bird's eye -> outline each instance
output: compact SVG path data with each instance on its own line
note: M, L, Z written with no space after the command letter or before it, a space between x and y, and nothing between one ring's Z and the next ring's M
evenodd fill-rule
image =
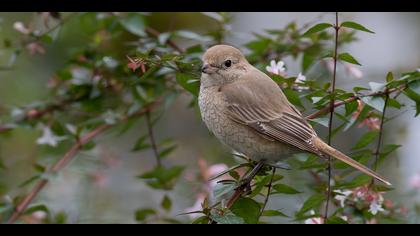
M231 60L226 60L224 63L225 67L230 67L232 63Z

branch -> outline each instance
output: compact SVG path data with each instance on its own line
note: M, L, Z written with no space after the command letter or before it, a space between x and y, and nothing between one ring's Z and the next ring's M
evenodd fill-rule
M60 102L53 104L49 105L43 109L38 110L36 109L32 109L26 112L24 116L18 120L13 123L19 123L33 120L41 118L46 115L58 110L62 110L63 109L70 104L77 101L78 100L72 99L67 99L69 100L64 100ZM9 127L4 125L0 125L0 133L3 133L9 131L13 129L13 127Z
M158 38L159 37L161 33L155 29L150 27L151 26L146 26L145 31L149 34L156 38ZM180 53L184 53L184 50L176 44L176 43L169 39L169 40L166 41L166 44L173 48L175 50L179 52Z
M72 146L65 154L62 158L58 160L54 166L45 173L48 175L52 175L57 173L65 167L73 159L83 146L102 133L115 125L104 124L91 131L79 139L77 143ZM12 216L8 219L7 224L13 224L19 217L28 207L29 205L44 187L46 186L49 181L48 179L42 179L35 185L27 196L16 206ZM134 117L141 116L149 112L151 108L157 105L161 101L159 100L149 104L145 107L140 110L136 113L121 120L122 122Z
M400 86L399 87L390 89L385 91L386 92L381 91L364 95L356 95L348 98L343 101L338 101L333 104L333 106L330 102L329 106L323 108L307 116L306 115L306 119L313 119L328 113L330 112L332 106L335 108L360 99L362 97L381 96L385 95L389 95L393 93L398 91L399 92L405 89L406 85L404 84Z
M332 137L332 131L333 119L335 107L335 99L334 94L336 85L337 64L338 54L337 56L338 46L338 35L340 27L339 28L338 21L338 12L336 12L335 15L336 22L334 27L335 31L335 39L334 58L333 56L334 63L333 74L332 83L332 87L330 93L334 95L332 97L331 99L329 109L330 107L330 112L328 128L328 144L331 145ZM332 161L330 156L328 156L328 171L327 196L324 215L324 222L326 222L328 217L328 211L331 193L331 186L332 168L331 161Z
M259 219L262 216L268 202L269 198L271 194L272 186L273 181L276 170L277 169L273 167L272 175L270 179L270 181L267 187L267 194L265 198L264 202L259 215Z
M385 121L385 117L386 109L389 98L389 94L387 94L385 98L384 107L382 113L380 126L379 131L379 135L376 149L375 154L374 170L375 172L377 168L377 164L379 157L381 145L383 133L383 126ZM373 177L372 179L372 183L373 183L375 179Z
M159 153L154 136L153 130L153 126L151 121L150 112L149 110L145 115L146 115L146 124L148 129L148 133L152 148L153 151L157 162L157 166L162 166Z

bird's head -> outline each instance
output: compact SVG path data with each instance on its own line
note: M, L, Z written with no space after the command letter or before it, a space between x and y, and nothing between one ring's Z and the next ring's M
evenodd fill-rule
M249 69L250 65L241 51L234 47L227 45L217 45L208 49L203 56L202 77L202 83L210 85L222 85L236 80L246 73Z

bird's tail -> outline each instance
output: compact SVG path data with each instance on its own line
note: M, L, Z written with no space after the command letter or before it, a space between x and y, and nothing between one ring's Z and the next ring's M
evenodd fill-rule
M349 165L370 176L373 177L387 185L391 185L391 183L387 181L381 176L375 172L351 158L341 152L330 146L320 139L320 138L316 137L313 141L313 143L318 150L325 154L335 158Z

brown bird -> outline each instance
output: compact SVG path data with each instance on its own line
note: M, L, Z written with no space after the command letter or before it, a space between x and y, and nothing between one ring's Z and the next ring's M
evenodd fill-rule
M268 76L251 65L240 51L232 46L224 45L217 45L208 49L203 57L203 63L199 99L199 106L203 120L211 132L221 141L235 150L260 163L274 163L303 151L310 152L322 157L330 156L340 160L368 175L373 177L388 185L392 185L378 174L322 141L317 135L315 131L298 110L289 102L279 86Z

